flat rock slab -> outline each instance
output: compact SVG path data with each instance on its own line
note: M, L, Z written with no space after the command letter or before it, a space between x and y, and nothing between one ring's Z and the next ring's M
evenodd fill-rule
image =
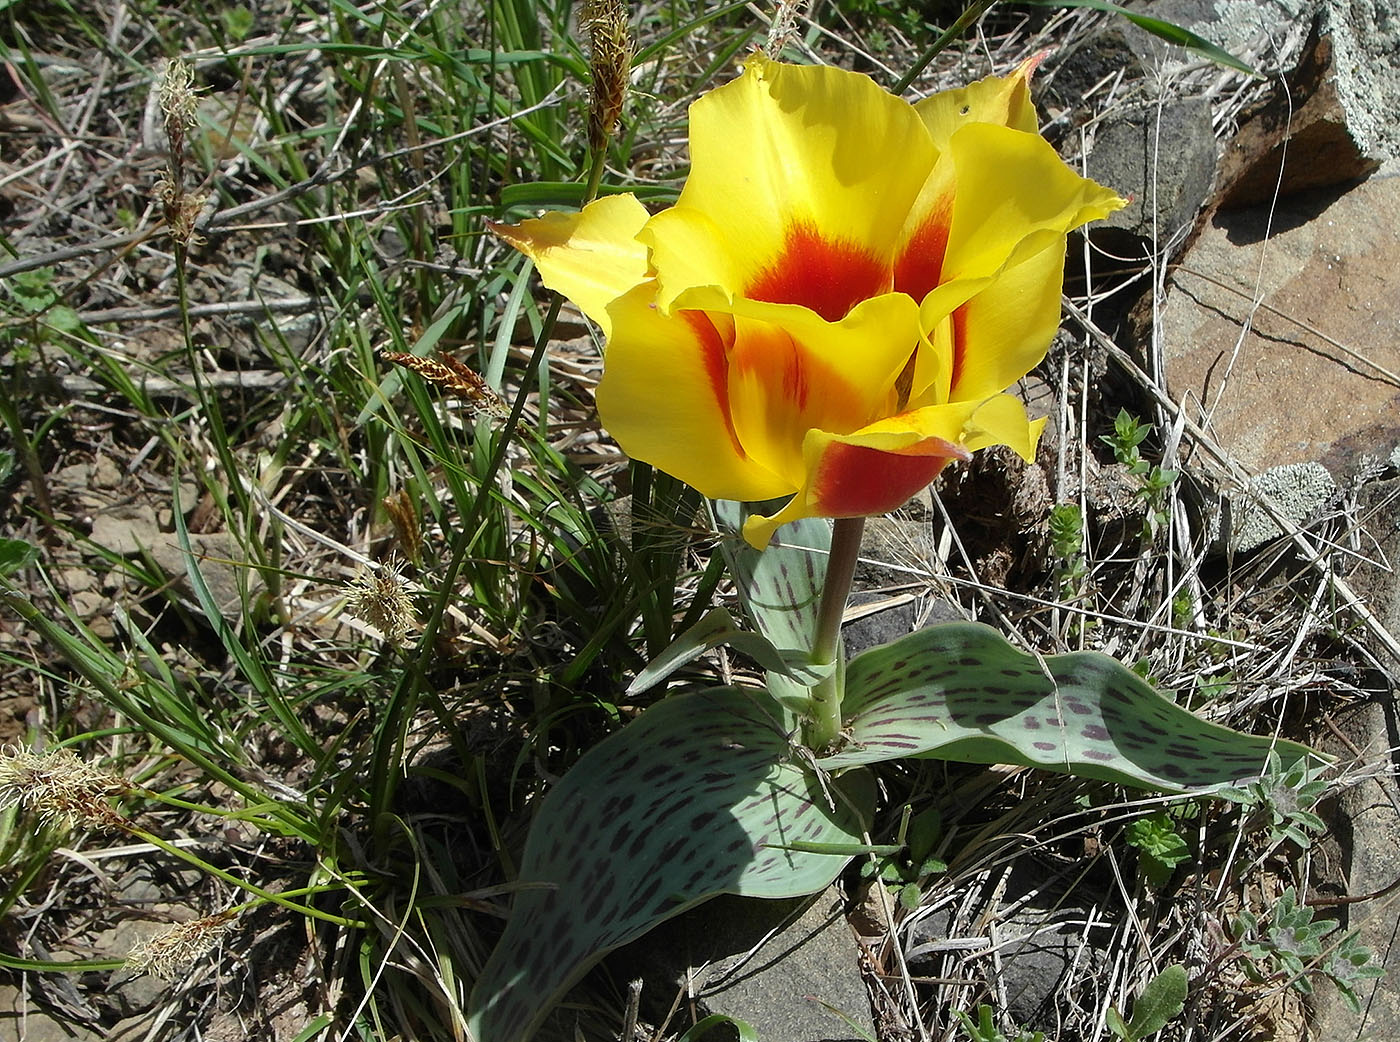
M664 1011L679 988L697 1017L718 1013L748 1022L763 1042L853 1042L874 1037L874 1025L860 967L859 947L843 912L843 898L838 890L831 888L813 899L769 900L721 897L677 917L610 959L616 969L629 967L646 981L643 991L644 1009L660 1000ZM690 1025L688 1013L684 1023L674 1019L670 1026L674 1032Z
M1158 330L1171 394L1246 466L1256 472L1278 464L1320 462L1338 477L1352 473L1364 455L1386 457L1400 440L1400 200L1400 167L1392 166L1342 194L1304 194L1285 201L1271 215L1267 207L1216 213L1173 276Z

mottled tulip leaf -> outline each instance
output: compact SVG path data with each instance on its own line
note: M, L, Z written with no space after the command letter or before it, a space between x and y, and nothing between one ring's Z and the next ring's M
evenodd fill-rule
M645 691L713 648L726 644L752 659L765 670L783 675L796 683L804 691L829 675L834 665L812 665L809 652L795 650L779 651L763 636L742 628L727 609L719 607L710 610L696 624L680 636L639 673L627 689L627 695L634 695Z
M762 635L779 650L810 651L815 637L817 613L826 573L831 537L831 522L820 518L807 518L782 526L766 550L755 550L738 534L749 511L743 504L726 501L711 502L717 524L726 537L721 544L746 612Z
M782 898L813 893L828 885L849 861L852 854L813 853L791 848L811 844L857 844L874 805L873 785L863 770L826 778L826 788L790 745L791 715L759 689L718 688L666 698L584 755L544 799L531 827L521 865L520 884L506 929L471 996L470 1024L474 1037L492 1042L524 1042L563 993L605 952L636 938L660 922L720 893Z
M1031 766L1144 788L1174 792L1206 790L1258 776L1272 750L1290 765L1303 757L1321 758L1302 744L1239 733L1200 718L1165 697L1132 672L1105 655L1083 652L1038 658L1014 649L993 628L971 623L951 623L926 629L857 656L848 666L843 711L846 746L818 763L828 770L916 755L976 763L1004 763Z

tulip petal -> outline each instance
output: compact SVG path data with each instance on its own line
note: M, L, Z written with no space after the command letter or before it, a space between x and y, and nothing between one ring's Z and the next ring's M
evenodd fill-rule
M902 295L890 294L865 301L839 323L828 323L802 307L743 301L735 303L735 339L730 355L729 388L735 429L741 444L754 460L789 480L788 492L802 486L806 472L802 449L804 436L813 428L843 433L858 430L896 408L895 381L919 340L918 311L913 302Z
M1044 233L1045 247L1004 269L982 289L955 310L946 326L951 334L953 356L949 401L976 401L998 393L1023 377L1042 360L1059 327L1065 253L1065 236Z
M920 302L940 284L952 217L955 187L955 172L951 157L939 157L911 211L894 264L894 289Z
M606 346L604 374L595 395L601 422L627 454L683 480L710 498L761 501L791 492L794 485L753 460L739 444L730 413L726 340L733 337L725 315L712 317L700 312L678 312L667 318L654 306L655 285L648 281L617 300L608 309L613 331Z
M890 289L890 261L912 204L932 167L934 151L923 124L911 106L884 91L866 76L829 67L780 65L755 54L739 78L697 100L690 109L692 171L675 208L657 218L642 236L652 249L664 309L689 286L716 285L737 297L803 305L830 319L838 319L858 301ZM709 239L709 246L695 248L699 239Z
M1030 74L1043 58L1041 54L1026 60L1011 76L987 78L959 89L942 92L916 104L914 108L925 124L940 155L912 210L895 266L895 289L922 301L941 281L958 179L955 160L949 152L951 138L958 129L970 123L986 123L1036 135L1037 119L1028 86Z
M632 195L614 195L598 199L576 214L554 212L514 225L488 224L492 231L534 261L546 286L567 297L600 326L606 338L611 333L607 305L642 282L648 275L647 248L636 238L649 218L646 208Z
M884 419L846 436L819 430L809 431L802 446L808 481L774 516L748 518L743 535L752 546L763 548L780 525L809 516L851 517L882 513L901 505L933 480L952 459L969 459L972 450L1003 443L1030 461L1045 420L1028 421L1022 403L1009 395L998 395L983 402L964 402L924 408Z
M914 108L926 126L936 147L943 151L957 129L970 123L989 123L1033 134L1038 132L1038 119L1029 93L1029 78L1044 56L1038 55L1024 61L1011 75L1003 77L991 76L957 89L940 92L915 104Z
M991 275L1009 261L1021 243L1035 232L1051 231L1062 234L1093 219L1101 218L1127 204L1116 193L1074 173L1047 142L1035 135L989 124L968 124L954 133L948 147L956 169L957 189L942 273L945 280Z
M974 279L963 279L942 283L925 296L920 307L920 319L923 338L910 387L909 406L914 409L949 402L955 366L959 365L953 324L949 319L959 308L994 282L994 276Z

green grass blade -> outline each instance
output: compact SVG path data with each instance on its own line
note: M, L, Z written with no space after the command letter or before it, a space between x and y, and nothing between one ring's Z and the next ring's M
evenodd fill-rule
M1195 33L1176 24L1119 6L1106 0L1019 0L1023 5L1055 8L1080 7L1119 15L1151 34L1170 43L1186 48L1220 65L1259 79L1264 78L1262 74L1240 59Z

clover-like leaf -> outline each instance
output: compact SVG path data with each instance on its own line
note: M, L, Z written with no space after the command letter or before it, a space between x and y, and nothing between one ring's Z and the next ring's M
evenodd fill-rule
M544 799L531 828L522 860L518 893L506 929L473 992L469 1021L474 1037L492 1042L524 1042L561 995L602 955L704 899L724 893L764 897L802 896L824 888L850 860L851 853L814 853L795 848L807 845L858 843L873 806L873 787L863 771L824 782L796 755L787 735L793 720L776 701L759 689L716 688L667 698L585 754Z
M1319 755L1296 743L1242 734L1200 718L1163 696L1131 671L1105 655L1083 652L1038 658L1015 649L992 628L972 623L951 623L926 629L857 656L847 668L843 718L847 743L838 753L818 761L826 770L916 755L968 762L1021 764L1139 787L1175 792L1200 791L1258 776L1272 749L1287 763Z

